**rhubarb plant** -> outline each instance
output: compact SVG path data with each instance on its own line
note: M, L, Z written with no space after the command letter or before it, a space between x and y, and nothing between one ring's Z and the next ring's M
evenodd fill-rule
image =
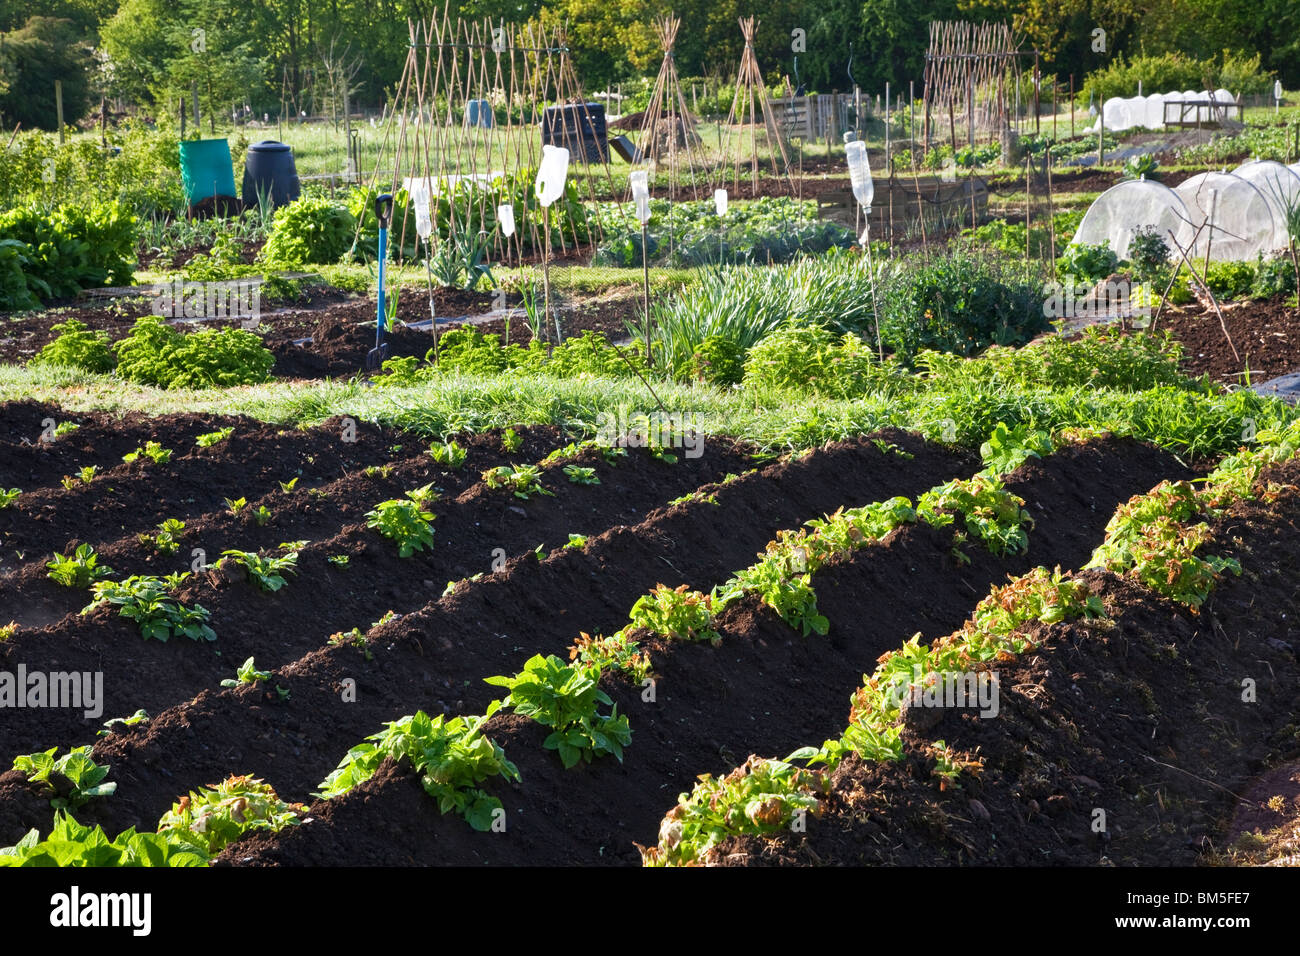
M523 670L513 677L497 676L486 679L487 684L508 688L509 693L502 703L522 716L529 717L553 730L543 743L546 748L557 751L565 768L573 768L577 763L612 754L622 761L622 750L630 741L631 733L626 716L618 716L616 704L597 685L602 672L598 667L582 664L566 665L559 657L535 655L526 662ZM600 705L613 706L609 715L598 712Z

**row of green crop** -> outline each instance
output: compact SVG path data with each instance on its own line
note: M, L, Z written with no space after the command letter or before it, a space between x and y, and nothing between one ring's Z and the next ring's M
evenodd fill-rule
M19 207L0 214L0 312L34 309L51 300L72 297L85 289L113 284L129 284L133 276L135 217L119 202L80 201L47 209L36 206Z
M225 387L263 382L269 379L274 357L256 333L242 328L203 329L183 334L158 316L148 315L137 320L129 335L110 346L109 333L88 329L80 320L70 318L51 327L59 335L32 359L33 364L72 366L94 372L115 371L124 380L165 388Z
M901 524L919 519L942 525L961 515L966 529L955 537L956 553L966 535L978 537L993 551L1023 550L1027 516L1018 500L1001 489L994 476L1052 447L1044 435L1000 427L981 450L989 468L971 480L949 482L920 497L915 508L904 499L894 499L809 522L814 531L781 535L758 562L709 595L657 587L634 605L630 627L609 638L581 636L572 652L577 661L569 666L555 658L532 658L518 675L491 679L512 693L479 718L431 719L421 713L394 723L349 754L322 786L323 795L336 797L370 776L385 756L411 758L444 812L455 808L480 829L490 828L501 805L478 786L493 776L518 776L498 746L482 737L481 725L501 704L552 727L546 746L559 751L566 765L620 751L631 738L625 717L599 711L611 701L595 686L607 668L639 681L649 674L649 662L628 632L637 627L674 639L718 639L711 625L717 614L742 594L753 594L804 633L824 630L809 578L826 561L879 539ZM1300 442L1300 426L1293 424L1284 434L1262 433L1263 448L1228 458L1212 476L1207 499L1217 503L1249 486L1263 463L1291 456ZM1165 567L1152 562L1153 548L1130 546L1127 551L1106 558L1108 565L1120 569L1131 554L1134 570L1177 583ZM1126 540L1114 521L1106 544L1121 548ZM1194 550L1200 529L1194 528L1178 539ZM1149 516L1139 515L1122 527L1151 528ZM25 851L50 852L33 834ZM111 842L101 833L82 830L95 845ZM798 780L806 772L787 767L779 773ZM997 600L981 606L1005 611L1007 601ZM868 727L870 740L889 740L876 729ZM1203 586L1204 575L1189 574L1193 587ZM60 850L78 860L80 851L74 845ZM1205 561L1211 575L1222 568Z
M337 769L320 786L325 799L341 796L373 775L385 757L409 760L443 813L456 810L476 829L490 830L502 808L499 800L481 788L492 777L519 780L517 768L483 731L484 721L504 707L550 728L544 747L556 751L566 768L611 754L621 761L632 730L598 685L607 671L640 683L649 676L649 661L632 634L637 628L670 640L718 640L712 624L727 607L746 595L755 597L804 633L826 633L827 621L818 614L810 577L825 563L878 540L902 524L922 521L942 528L961 518L965 530L953 533L955 554L969 537L979 539L992 553L1017 553L1028 547L1027 528L1032 524L1022 500L1003 489L996 475L1053 448L1046 436L1003 429L992 435L984 450L988 468L971 479L946 482L920 497L915 505L900 497L810 521L813 530L779 534L759 560L707 594L658 586L635 602L626 628L609 637L582 635L572 648L570 665L553 655L531 657L517 675L488 678L487 682L510 690L505 699L493 702L480 717L431 718L422 711L394 722L349 751Z
M787 829L797 814L818 814L822 796L829 788L829 771L849 752L871 761L891 761L903 758L904 700L949 673L986 674L994 664L1012 661L1043 639L1023 629L1034 622L1050 624L1105 616L1106 609L1081 578L1039 567L1009 584L993 589L962 629L925 647L916 636L899 650L884 657L853 696L848 727L839 739L797 751L784 760L754 758L721 779L706 774L690 794L682 794L661 825L659 846L642 851L646 865L689 865L707 861L711 849L731 835L773 834ZM1120 506L1107 526L1105 539L1087 566L1130 576L1148 588L1196 611L1224 572L1242 573L1237 560L1198 553L1210 536L1204 518L1221 515L1234 501L1250 497L1263 467L1292 458L1300 451L1300 422L1283 430L1259 434L1259 445L1228 457L1196 488L1188 482L1166 482ZM950 787L964 771L978 772L980 762L951 753L942 739L931 743L936 773Z

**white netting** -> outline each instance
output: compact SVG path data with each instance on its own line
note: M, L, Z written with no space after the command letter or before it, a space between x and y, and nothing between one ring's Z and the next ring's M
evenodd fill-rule
M1089 208L1070 244L1107 244L1120 259L1126 258L1130 241L1139 228L1153 228L1167 241L1167 230L1181 237L1188 214L1185 204L1175 192L1162 184L1147 180L1124 181L1104 192Z
M1163 108L1165 98L1164 94L1154 93L1146 97L1143 107L1143 125L1152 130L1164 127Z
M1190 177L1174 190L1183 201L1189 213L1191 230L1186 233L1188 239L1200 228L1190 253L1193 257L1203 259L1208 253L1211 260L1250 260L1279 246L1273 212L1263 194L1253 183L1230 172L1207 172ZM1201 229L1208 219L1210 223Z
M1276 162L1252 160L1244 163L1234 170L1234 174L1252 183L1263 195L1271 210L1274 220L1274 239L1285 242L1287 235L1287 208L1300 202L1300 176L1293 169Z
M1100 120L1104 120L1105 128L1116 132L1138 127L1158 129L1165 125L1165 103L1179 104L1177 111L1170 109L1170 120L1187 123L1221 121L1226 118L1239 118L1239 110L1231 93L1223 88L1212 92L1207 90L1160 93L1127 98L1111 97L1102 104ZM1097 132L1100 124L1094 123L1087 132ZM1186 103L1208 103L1212 101L1215 105L1180 105Z

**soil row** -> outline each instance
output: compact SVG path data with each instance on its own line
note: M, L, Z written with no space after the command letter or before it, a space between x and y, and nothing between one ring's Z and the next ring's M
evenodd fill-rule
M904 731L909 756L899 764L879 765L849 757L836 769L824 810L803 835L783 834L776 839L734 838L718 847L717 859L732 865L1194 865L1227 848L1241 831L1241 821L1276 819L1282 807L1266 805L1273 794L1289 792L1266 772L1296 758L1295 689L1300 680L1294 622L1300 611L1300 462L1292 460L1261 478L1291 484L1276 500L1241 502L1214 523L1203 552L1239 559L1244 573L1225 576L1197 614L1109 572L1085 572L1082 577L1105 601L1113 620L1036 626L1040 647L1000 667L999 711L995 720L951 709L921 737ZM941 791L920 747L941 738L958 757L979 754L983 771L961 776L961 790Z
M242 569L225 567L192 575L175 593L183 605L207 609L216 641L198 644L179 637L167 642L143 639L136 624L108 605L80 615L88 592L57 588L79 605L47 627L20 630L0 647L0 658L8 670L103 674L105 714L96 722L75 708L14 710L0 729L0 753L14 754L82 741L102 720L144 708L152 715L226 679L250 655L262 669L283 667L324 644L331 634L369 625L388 612L407 613L437 601L448 582L492 571L494 561L564 544L569 533L592 534L640 518L650 510L751 464L750 456L739 446L720 439L710 441L701 457L667 464L636 448L612 466L593 448L568 461L595 469L601 484L580 486L565 479L560 461L543 469L541 482L552 494L520 500L507 489L491 489L479 480L453 499L427 505L434 517L434 547L402 559L396 545L359 521L297 550L296 569L277 592L267 593L254 586ZM353 497L350 509L357 518L384 499ZM408 487L438 479L437 469L426 455L427 471ZM214 565L221 553L207 536L197 537Z
M275 835L258 836L227 851L227 862L258 865L419 864L633 864L640 860L634 843L654 844L660 817L698 773L727 771L751 752L784 754L811 740L817 742L842 730L849 697L880 654L895 648L919 631L925 641L954 630L991 586L1038 563L1072 565L1086 562L1115 506L1167 476L1180 477L1182 468L1168 455L1130 442L1111 440L1067 448L1043 461L1031 462L1007 478L1008 488L1026 499L1036 520L1029 555L998 558L971 546L966 562L953 557L953 530L907 525L881 542L821 570L813 579L819 610L831 622L828 636L802 638L753 597L738 602L719 620L720 645L648 642L656 677L653 696L608 677L604 685L634 729L623 763L606 759L565 771L554 752L542 748L548 729L510 714L494 717L487 728L521 770L521 784L493 786L508 813L506 833L477 834L454 816L442 817L413 776L391 765L347 796L312 806L312 823Z
M719 485L704 487L705 496L657 510L635 526L617 525L591 538L582 549L560 549L541 562L531 555L510 561L503 570L463 584L414 612L370 631L365 647L325 645L318 625L315 650L275 674L275 683L290 690L285 702L272 689L206 690L190 702L160 713L146 726L99 741L96 758L112 764L119 792L93 809L110 829L153 824L179 793L254 767L283 793L306 798L351 746L387 721L418 709L468 712L486 705L491 696L481 678L512 671L532 653L560 653L582 630L611 632L625 623L631 603L657 583L711 585L749 563L776 531L846 504L864 504L899 493L914 495L932 485L935 475L967 474L978 465L970 453L931 446L903 432L882 435L906 454L884 451L869 439L830 445L805 457L779 462ZM45 821L49 809L16 776L0 778L0 840ZM105 689L132 676L126 668L105 676ZM341 692L347 679L355 681L355 703L342 703ZM122 715L141 705L123 698ZM239 656L227 654L230 670ZM104 668L117 665L105 654Z

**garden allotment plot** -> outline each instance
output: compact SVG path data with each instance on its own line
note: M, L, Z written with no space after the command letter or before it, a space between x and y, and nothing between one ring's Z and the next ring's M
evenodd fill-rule
M32 402L5 405L0 520L6 617L0 672L102 676L96 707L7 709L0 739L15 768L0 777L0 842L36 858L58 803L60 835L81 846L71 820L113 836L134 826L178 863L218 859L235 865L847 862L880 860L855 808L863 800L899 800L896 826L917 829L912 862L1039 862L1026 848L1046 840L1057 862L1090 861L1090 790L1109 793L1115 825L1107 854L1140 864L1166 859L1172 843L1125 825L1128 757L1090 744L1113 733L1138 755L1199 747L1198 720L1153 738L1148 721L1217 668L1220 602L1240 615L1230 634L1272 665L1256 678L1261 702L1215 766L1234 789L1290 715L1276 690L1295 677L1296 661L1277 648L1297 599L1285 529L1300 515L1291 480L1300 433L1268 401L1190 390L1142 342L1085 340L934 367L928 388L898 402L940 402L947 419L914 405L933 437L878 425L780 457L736 438L682 434L693 418L656 430L626 414L597 442L544 425L441 436L339 413L304 428L210 415L117 418ZM938 660L997 677L998 699L895 712L871 674L889 659L907 676L915 659L919 684ZM920 816L968 803L1022 821L992 843L963 825L935 834ZM1016 375L1045 427L984 417L1000 376ZM1079 427L1088 400L1067 391L1070 376L1101 373L1140 387L1097 390L1115 425ZM1190 801L1171 816L1182 834L1219 832L1232 806ZM1245 413L1258 416L1259 440L1195 486L1222 451L1237 447ZM1106 702L1113 685L1134 705L1118 712ZM1271 602L1251 610L1251 588L1265 588ZM1027 764L1019 734L1040 740ZM1140 385L1165 390L1159 412ZM1166 411L1181 400L1193 426ZM1084 700L1058 683L1069 671ZM232 824L234 805L259 808ZM1094 730L1071 738L1070 721Z

